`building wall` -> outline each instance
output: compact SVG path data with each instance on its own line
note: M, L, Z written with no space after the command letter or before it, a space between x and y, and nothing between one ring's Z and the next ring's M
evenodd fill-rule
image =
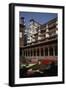
M24 47L23 50L23 57L24 55L26 59L39 59L37 60L46 59L50 59L48 60L52 59L50 60L55 60L56 62L58 54L57 48L58 50L57 43L58 45L57 40L56 38L55 40L48 42L44 43L31 46L27 47L29 46Z
M37 37L34 35L38 33L37 28L40 27L40 24L37 22L33 20L31 21L30 22L29 26L28 39L27 44L35 42L37 38Z
M24 21L24 17L20 17L20 21L19 19L20 24L19 27L20 27L19 32L20 30L19 35L19 40L20 40L19 42L20 46L19 44L20 48L24 46L25 41L24 40L25 36L24 38L25 28Z
M37 22L33 20L33 21L30 22L28 35L28 39L27 44L30 44L28 43L33 44L39 42L47 38L53 37L53 36L57 35L58 31L58 30L57 26L58 28L57 18L54 18L54 19L45 24L41 25Z
M57 60L58 53L57 49L58 51L57 47L58 49L57 45L58 47L58 27L57 18L54 19L45 24L41 25L38 23L34 21L31 21L30 24L29 28L27 29L29 29L28 32L27 45L22 47L22 56L23 56L27 59L32 59L30 60L35 59L39 59L37 60L42 59L48 59ZM28 40L29 38L29 42Z

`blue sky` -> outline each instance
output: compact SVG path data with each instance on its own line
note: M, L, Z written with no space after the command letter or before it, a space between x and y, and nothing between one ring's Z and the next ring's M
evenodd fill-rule
M43 24L56 17L57 17L57 13L43 13L31 12L20 12L19 15L20 17L24 17L25 19L25 23L27 27L28 24L30 19L33 19L41 24Z

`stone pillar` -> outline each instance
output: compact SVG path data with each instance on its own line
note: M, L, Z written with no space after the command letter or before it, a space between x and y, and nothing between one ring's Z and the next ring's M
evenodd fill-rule
M30 55L31 58L31 49L29 49Z
M25 57L26 55L26 49L25 51Z
M35 48L36 52L36 58L37 56L37 48Z
M41 55L41 48L39 46L39 58Z

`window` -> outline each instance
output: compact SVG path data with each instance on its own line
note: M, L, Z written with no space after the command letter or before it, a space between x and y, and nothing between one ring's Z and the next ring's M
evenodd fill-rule
M48 48L45 48L45 56L48 56Z
M29 57L30 55L30 49L29 51Z
M37 49L37 56L39 56L39 49Z
M56 45L55 47L55 56L59 55L58 54L58 49Z
M49 49L49 55L52 56L53 56L53 48L51 46Z
M41 56L43 56L43 48L41 48Z
M30 51L28 49L28 56L30 56Z

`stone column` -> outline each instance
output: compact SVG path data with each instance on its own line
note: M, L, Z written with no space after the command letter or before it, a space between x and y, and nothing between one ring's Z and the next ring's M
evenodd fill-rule
M31 56L31 49L29 49L30 53L30 58Z
M27 50L27 58L28 56L28 48Z
M41 48L39 46L39 57L41 57Z
M36 50L36 57L37 55L37 48L35 48Z

